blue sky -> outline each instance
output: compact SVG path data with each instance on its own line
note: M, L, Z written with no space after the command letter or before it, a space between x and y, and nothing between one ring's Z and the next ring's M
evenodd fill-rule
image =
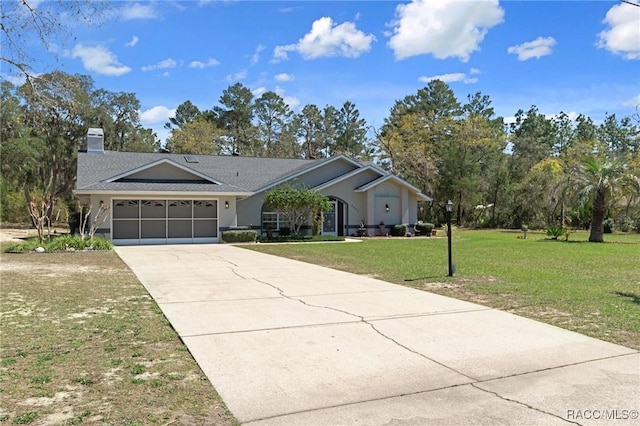
M369 125L380 127L395 101L414 93L436 77L447 82L463 104L468 94L479 92L490 96L497 114L507 118L534 105L544 114L586 114L599 123L607 112L620 116L633 115L640 100L640 7L616 1L474 1L424 0L408 2L379 1L166 1L113 2L113 18L97 28L73 26L74 40L50 47L48 52L33 46L36 73L55 70L92 75L96 88L135 93L141 104L141 123L154 129L163 142L168 134L162 127L180 103L189 100L204 110L214 107L225 88L240 81L258 96L268 90L278 92L297 113L307 104L340 106L347 100L354 102Z

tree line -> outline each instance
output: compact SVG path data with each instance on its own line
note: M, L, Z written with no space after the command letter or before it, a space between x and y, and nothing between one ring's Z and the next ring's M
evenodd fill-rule
M355 158L371 157L371 144L367 136L369 128L353 102L347 101L339 108L329 105L321 109L312 103L304 106L298 114L294 113L282 97L273 91L266 91L256 98L250 90L239 82L224 90L216 106L208 110L201 110L188 100L178 106L175 114L164 127L172 131L165 148L168 152L201 154L258 156L282 158L296 158L315 159L342 154Z
M226 88L211 109L201 110L189 100L182 102L165 126L171 133L163 147L152 130L140 125L140 103L134 93L117 93L95 88L91 77L56 72L37 76L18 88L4 80L1 88L2 220L18 219L22 204L42 206L42 199L50 199L46 204L53 213L54 198L72 203L71 191L75 177L76 152L84 147L88 127L104 128L106 150L152 152L162 150L175 153L254 156L313 159L342 154L361 161L372 161L412 183L435 200L420 206L419 216L423 221L440 222L444 215L444 205L449 198L455 205L454 219L458 224L482 227L528 227L568 226L592 228L594 200L604 195L602 220L612 218L622 230L640 226L640 190L638 183L640 164L640 134L638 116L619 118L609 113L600 125L584 114L572 119L564 112L549 118L534 106L515 112L515 120L508 124L494 113L489 96L481 93L470 94L462 104L447 84L437 80L395 102L380 129L368 125L353 102L346 100L341 107L306 105L296 114L281 96L271 90L256 96L240 82Z

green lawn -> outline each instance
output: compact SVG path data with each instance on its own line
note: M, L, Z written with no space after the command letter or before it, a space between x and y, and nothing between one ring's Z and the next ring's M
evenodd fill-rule
M572 234L569 242L548 240L542 233L530 232L526 240L520 238L521 232L487 230L455 230L453 241L453 259L457 268L456 277L447 277L447 238L369 238L360 243L244 246L250 249L319 264L356 273L374 276L383 280L483 304L580 332L601 339L640 349L640 234L619 234L605 235L605 244L587 243L587 234L582 232Z

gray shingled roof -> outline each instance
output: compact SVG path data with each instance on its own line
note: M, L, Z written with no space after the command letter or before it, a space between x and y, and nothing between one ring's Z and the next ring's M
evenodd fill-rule
M197 155L198 163L187 162L183 154L143 153L104 151L104 153L95 153L79 152L76 190L152 191L225 192L237 193L242 192L251 193L274 182L313 166L324 160L281 159L271 158ZM222 184L206 183L192 183L168 182L162 183L135 181L131 182L107 182L112 178L159 161L166 159L209 177Z

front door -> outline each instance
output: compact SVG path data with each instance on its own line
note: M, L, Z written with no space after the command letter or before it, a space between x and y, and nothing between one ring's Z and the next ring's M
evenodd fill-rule
M336 223L336 219L337 201L331 199L330 203L332 207L327 211L323 213L323 217L322 234L325 235L336 235L336 229L337 231Z

